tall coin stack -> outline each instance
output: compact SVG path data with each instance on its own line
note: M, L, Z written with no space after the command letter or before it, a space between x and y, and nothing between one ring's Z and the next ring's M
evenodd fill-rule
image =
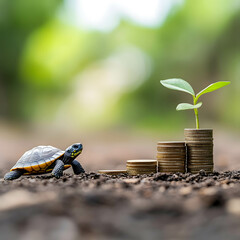
M141 174L139 175L145 174L149 174L156 173L157 171L157 161L155 160L128 160L127 163L127 173L130 175L136 175Z
M214 163L213 162L213 130L209 129L185 129L185 139L187 147L187 171L191 173L197 173L201 170L205 170L208 174L209 173L213 172Z
M175 142L171 141L169 142L158 142L157 147L158 172L174 173L177 172L185 173L186 169L185 170L186 156L186 149L185 142Z

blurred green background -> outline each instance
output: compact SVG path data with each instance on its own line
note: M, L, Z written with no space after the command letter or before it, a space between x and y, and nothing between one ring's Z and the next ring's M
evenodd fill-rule
M43 0L39 1L25 0L0 0L0 133L1 159L0 166L3 171L7 171L26 150L38 145L52 145L63 149L75 142L82 142L84 146L83 154L79 158L86 170L96 170L102 168L125 168L125 160L137 158L156 158L156 142L160 140L184 140L183 128L195 127L194 111L176 112L177 103L193 101L188 94L169 90L160 85L160 80L171 78L181 78L189 81L197 93L211 83L218 81L231 81L231 85L202 97L203 106L200 110L200 128L214 128L216 170L224 170L240 168L239 158L240 100L240 0L203 0L199 1L183 0L69 0Z
M203 127L210 127L214 124L239 129L240 115L240 30L240 2L236 0L203 0L199 1L183 0L122 1L72 0L43 0L39 1L25 0L0 0L0 114L2 122L10 122L22 126L47 126L74 129L138 128L153 130L174 130L186 127L194 127L194 112L175 112L175 106L181 102L191 102L191 97L184 94L168 90L159 84L159 80L176 77L182 78L190 82L197 92L211 83L222 80L233 82L229 87L203 97L204 105L200 111L200 120Z

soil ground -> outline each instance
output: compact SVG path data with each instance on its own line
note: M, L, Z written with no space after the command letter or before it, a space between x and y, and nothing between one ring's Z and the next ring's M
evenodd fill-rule
M1 180L0 201L0 224L1 240L10 239L33 240L44 239L74 240L81 239L201 239L239 239L240 233L240 172L229 172L220 173L216 172L207 176L204 171L197 174L170 174L158 173L153 175L129 177L125 175L117 177L90 173L78 175L66 174L60 179L55 179L48 175L24 177L14 181L8 181Z
M208 175L203 171L198 174L169 174L161 173L131 177L123 175L117 177L96 174L97 169L123 169L127 159L146 158L154 158L157 139L144 137L128 138L126 141L124 136L92 137L84 138L84 151L79 159L88 172L77 176L72 174L71 170L66 171L62 178L56 179L48 175L22 177L14 181L4 181L2 177L24 152L33 146L49 144L63 149L71 143L78 140L66 137L60 142L61 137L52 138L43 134L34 137L30 135L23 138L22 134L16 135L2 132L0 140L2 154L0 168L0 240L7 240L17 239L24 240L54 240L101 239L99 240L138 239L205 239L232 240L240 238L240 171L235 171L240 169L239 155L240 157L239 138L233 135L220 135L215 138L215 172Z

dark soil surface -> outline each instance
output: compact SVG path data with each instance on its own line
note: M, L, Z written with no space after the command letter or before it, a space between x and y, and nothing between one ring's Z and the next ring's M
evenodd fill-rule
M222 240L240 239L240 171L231 171L220 173L216 172L208 175L203 171L198 174L170 174L158 173L153 175L130 177L126 175L116 176L109 176L92 173L78 175L66 174L58 180L47 175L23 177L14 181L8 181L0 180L0 239L38 240L43 239L51 240L100 239L104 240L113 239L214 239Z
M84 150L78 159L87 172L102 169L125 169L127 159L154 159L156 155L156 143L160 140L183 140L183 132L176 136L164 136L159 133L156 137L148 136L113 133L101 135L94 134L85 136L79 132L74 136L67 134L63 136L53 132L33 133L17 132L8 128L4 128L0 126L1 133L0 138L1 151L0 172L0 240L86 240L116 240L129 239L133 240L178 239L204 239L225 240L240 239L240 171L225 171L229 170L239 170L240 140L238 133L221 134L216 131L214 146L214 170L224 172L207 175L203 172L194 175L188 174L159 174L137 177L129 177L125 175L118 177L105 176L94 173L89 173L76 176L71 174L72 169L66 171L63 177L59 179L53 178L49 175L22 177L14 181L4 181L2 178L16 162L24 152L38 145L50 145L63 149L75 142L83 142Z

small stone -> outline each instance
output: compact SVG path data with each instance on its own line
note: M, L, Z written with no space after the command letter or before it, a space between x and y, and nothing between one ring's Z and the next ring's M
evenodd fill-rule
M0 196L0 202L1 202L0 206L0 210L5 210L14 208L24 206L32 205L51 200L55 199L56 197L55 193L51 192L45 192L41 194L35 194L25 190L13 190L11 191L6 193Z
M180 194L186 196L184 195L189 195L192 191L192 187L188 186L190 187L184 187L179 190L179 192Z
M130 184L134 184L139 183L139 179L133 178L131 179L124 179L123 182Z
M227 212L231 214L240 216L240 198L232 198L234 199L230 199L226 204L226 208Z
M212 187L208 187L210 188L204 188L199 191L199 194L202 195L208 196L212 196L217 194L217 192L216 188Z

